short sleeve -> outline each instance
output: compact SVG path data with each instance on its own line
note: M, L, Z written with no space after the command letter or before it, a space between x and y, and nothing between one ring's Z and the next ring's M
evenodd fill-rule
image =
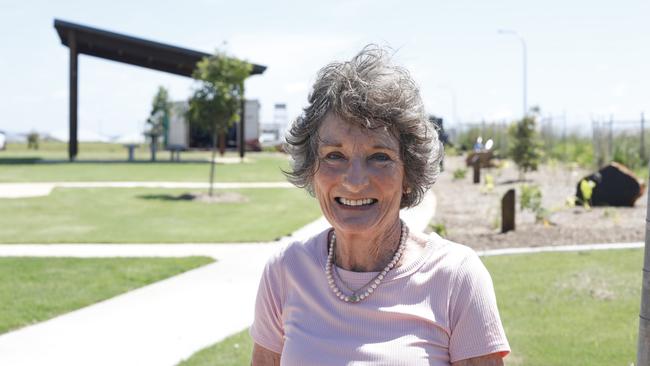
M282 353L284 341L284 334L282 318L282 311L284 292L281 269L281 256L275 256L266 263L260 282L256 299L254 320L250 330L250 334L254 342L276 353Z
M477 255L473 251L464 258L459 267L452 285L452 292L450 296L450 327L451 333L449 347L450 358L451 362L482 356L500 352L503 358L511 351L500 318L495 295L492 280L487 270Z

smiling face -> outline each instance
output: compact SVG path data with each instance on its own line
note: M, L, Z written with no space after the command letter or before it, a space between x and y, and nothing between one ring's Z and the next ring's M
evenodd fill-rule
M344 121L331 113L323 121L319 129L318 164L313 180L314 192L325 216L335 229L341 232L350 234L379 233L386 231L399 220L399 212L404 183L404 169L400 154L399 143L385 128L371 130L360 128Z

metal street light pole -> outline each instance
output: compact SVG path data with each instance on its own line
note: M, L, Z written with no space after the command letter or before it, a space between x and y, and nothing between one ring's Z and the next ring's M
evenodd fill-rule
M523 57L523 112L524 118L528 114L527 99L527 49L525 41L517 32L513 30L509 30L499 29L498 32L499 34L508 35L512 35L518 38L521 43L522 47Z

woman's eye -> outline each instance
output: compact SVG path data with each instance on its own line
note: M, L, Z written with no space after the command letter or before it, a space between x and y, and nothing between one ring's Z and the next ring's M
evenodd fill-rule
M379 161L389 161L392 159L387 154L383 153L376 153L378 154L373 154L371 157L371 159Z
M343 158L343 155L339 153L335 152L332 152L325 155L325 158L329 160L339 160Z

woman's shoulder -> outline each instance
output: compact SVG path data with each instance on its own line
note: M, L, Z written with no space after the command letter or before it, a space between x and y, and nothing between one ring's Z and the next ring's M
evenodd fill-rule
M428 234L428 239L437 250L443 255L455 258L460 258L473 257L478 256L474 249L464 244L456 242L446 239L435 233Z
M288 264L303 262L308 261L318 260L325 248L328 233L331 229L327 229L305 240L290 240L280 246L280 247L269 259L267 265L272 266L284 266Z
M429 261L441 267L454 271L470 262L478 260L480 261L478 254L469 246L443 238L435 233L431 233L428 237L431 248L431 257Z

